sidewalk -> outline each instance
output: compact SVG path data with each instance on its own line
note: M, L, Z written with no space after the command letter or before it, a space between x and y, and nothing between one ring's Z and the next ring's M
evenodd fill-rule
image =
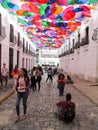
M0 101L1 103L2 99L6 99L7 96L11 94L9 93L12 93L13 89L13 83L14 85L13 80L14 79L9 79L8 82L7 86L5 86L5 82L2 88L0 83Z
M73 86L77 89L83 93L96 104L98 105L98 86L91 82L77 78L73 76L72 77L72 78L74 82Z

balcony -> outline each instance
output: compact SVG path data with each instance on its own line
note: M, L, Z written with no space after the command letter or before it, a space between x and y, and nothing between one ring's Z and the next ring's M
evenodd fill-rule
M19 41L17 40L17 42L18 44L17 44L17 47L19 49L23 48L23 45L21 40ZM19 43L18 42L19 42Z
M74 49L72 47L70 50L70 54L73 54L74 53Z
M69 55L74 53L74 49L72 47L71 49L64 52L59 55L58 57L61 57Z
M79 41L75 43L74 49L76 49L80 48L80 42Z
M13 33L12 36L10 33L10 40L9 44L12 48L13 47L17 44L17 39L15 35L13 37Z
M80 45L80 46L84 46L89 44L89 38L88 37L84 37L81 42Z
M4 26L1 26L0 31L0 41L1 41L6 37L6 33L5 28Z

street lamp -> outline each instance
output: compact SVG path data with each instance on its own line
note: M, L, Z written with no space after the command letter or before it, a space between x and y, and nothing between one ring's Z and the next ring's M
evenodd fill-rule
M96 28L95 30L94 28L93 36L92 37L93 42L94 41L98 40L98 28Z

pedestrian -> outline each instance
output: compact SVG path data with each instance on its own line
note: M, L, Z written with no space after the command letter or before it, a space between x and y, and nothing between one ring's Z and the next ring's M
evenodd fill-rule
M17 116L15 122L19 121L20 115L20 102L22 97L23 103L23 118L22 116L23 120L26 119L26 115L27 105L27 99L29 94L30 86L29 78L27 74L27 70L23 68L21 68L19 72L19 77L17 79L16 87L17 95L16 106L16 110Z
M49 79L51 82L51 84L53 79L52 76L52 68L50 66L49 69L47 71L47 76L46 83Z
M33 67L32 71L31 72L31 87L34 92L36 89L36 67Z
M12 71L12 75L14 79L14 85L16 85L16 82L19 75L19 70L17 65L15 65L15 67Z
M64 121L72 121L75 117L75 103L71 101L72 97L70 93L67 93L66 96L66 100L63 100L57 103L56 104L57 107L56 116L60 119Z
M36 83L38 83L38 90L40 90L42 77L42 72L40 68L41 67L37 67L36 72Z
M6 66L6 63L3 63L3 67L1 71L1 85L3 88L3 81L6 80L6 84L7 86L8 78L8 70Z
M67 75L67 84L73 84L73 83L72 79L70 75Z
M59 96L63 96L64 92L64 89L66 81L65 75L62 73L58 75L57 83L58 83L57 87L59 90Z

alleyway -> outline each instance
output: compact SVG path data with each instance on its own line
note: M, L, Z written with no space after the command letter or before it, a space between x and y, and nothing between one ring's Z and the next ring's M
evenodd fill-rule
M82 93L70 85L66 85L65 90L64 96L63 97L59 97L58 94L58 90L56 87L56 78L55 78L53 83L51 84L46 84L45 79L46 81L46 77L44 76L43 78L40 92L36 91L36 92L31 91L28 101L27 119L24 121L22 121L22 120L15 124L14 122L16 114L15 109L16 94L15 94L12 96L6 101L0 105L0 130L98 130L98 106L95 104L88 98ZM65 95L69 92L71 92L72 93L73 101L76 102L76 118L72 123L68 124L65 123L57 119L55 116L56 102L62 99L65 99Z

